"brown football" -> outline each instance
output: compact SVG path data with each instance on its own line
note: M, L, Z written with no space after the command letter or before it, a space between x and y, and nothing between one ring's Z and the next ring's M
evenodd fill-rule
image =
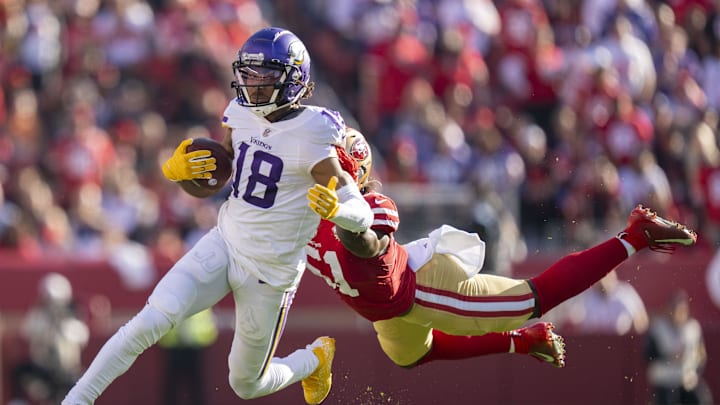
M200 179L188 180L179 182L180 186L187 192L193 196L203 198L211 196L220 191L225 185L232 174L232 157L222 144L210 138L194 138L192 143L186 149L187 152L199 150L209 150L212 156L216 158L217 169L212 172L212 178L208 179Z

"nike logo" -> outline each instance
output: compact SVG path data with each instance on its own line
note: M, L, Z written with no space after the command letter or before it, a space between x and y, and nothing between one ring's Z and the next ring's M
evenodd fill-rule
M374 200L375 204L381 204L386 201L387 201L387 199L383 199L379 198L376 197Z

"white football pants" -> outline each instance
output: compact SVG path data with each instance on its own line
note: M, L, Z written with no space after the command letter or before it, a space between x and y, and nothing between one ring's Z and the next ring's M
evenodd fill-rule
M318 359L309 348L300 349L284 358L273 358L297 285L282 289L271 287L245 272L237 261L229 256L225 243L216 228L209 232L182 258L171 269L158 283L144 308L113 335L100 350L86 371L64 399L61 405L79 405L92 404L113 381L127 370L141 353L156 342L175 325L198 312L211 307L232 290L235 303L235 330L229 358L229 383L236 394L245 400L271 394L310 375L318 365Z

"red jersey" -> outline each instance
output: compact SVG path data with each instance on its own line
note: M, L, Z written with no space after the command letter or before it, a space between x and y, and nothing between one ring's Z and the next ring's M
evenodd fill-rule
M321 220L317 233L306 248L307 256L307 268L316 275L322 277L339 294L341 298L360 315L371 321L389 319L409 311L414 301L415 285L415 274L407 265L407 252L394 238L393 234L399 225L399 219L395 202L387 196L372 191L364 196L375 214L371 229L389 234L391 240L384 254L373 258L358 258L346 249L335 234L335 224L326 220Z

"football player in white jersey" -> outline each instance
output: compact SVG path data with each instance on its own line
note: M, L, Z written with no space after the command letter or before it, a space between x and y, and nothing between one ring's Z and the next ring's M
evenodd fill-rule
M278 28L265 28L253 34L241 48L232 67L236 79L232 84L238 93L225 110L222 124L229 129L222 144L235 156L231 193L220 209L217 225L180 259L158 283L144 308L107 341L87 370L64 399L63 405L92 404L111 382L129 368L140 353L155 343L175 325L192 315L213 305L229 293L234 294L236 322L233 341L228 360L230 386L239 397L247 399L265 396L301 380L307 404L319 404L327 397L331 384L331 366L335 350L334 339L324 336L284 358L275 358L274 354L295 292L305 267L305 246L315 234L320 218L307 206L306 191L315 184L328 184L331 178L337 177L337 192L330 196L332 201L317 201L321 205L333 206L321 217L361 233L372 224L373 214L351 177L338 164L336 147L344 146L345 124L339 113L320 107L300 105L300 100L310 96L314 85L310 80L310 58L304 45L292 32ZM163 166L164 176L173 181L209 178L217 163L207 150L185 151L191 140L185 140Z

